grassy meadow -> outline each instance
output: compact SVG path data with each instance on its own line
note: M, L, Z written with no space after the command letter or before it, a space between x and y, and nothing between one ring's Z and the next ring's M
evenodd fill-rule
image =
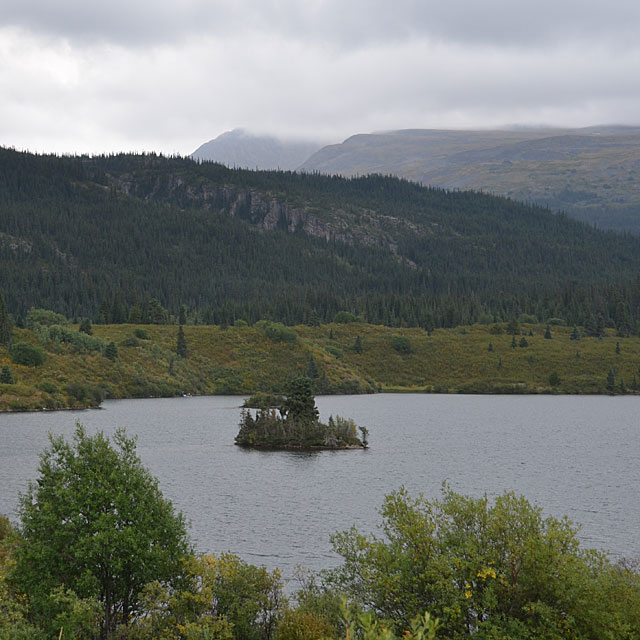
M506 332L506 325L478 325L436 330L429 334L420 328L403 329L357 323L316 326L297 326L270 333L260 326L184 326L188 355L183 359L176 354L178 327L167 325L93 325L93 336L106 342L114 341L118 354L113 360L98 352L78 353L69 343L49 342L42 344L37 334L25 329L14 329L14 342L30 342L40 346L47 356L40 366L15 365L7 348L0 348L0 367L9 366L15 384L0 384L0 411L73 408L95 406L106 398L149 397L184 394L248 394L258 391L282 391L285 381L296 375L308 375L314 379L317 393L414 392L483 393L634 393L640 385L640 337L618 338L610 328L606 337L571 339L572 327L551 326L552 339L544 339L545 326L523 324L515 339L518 346L523 336L529 345L512 347L513 336Z

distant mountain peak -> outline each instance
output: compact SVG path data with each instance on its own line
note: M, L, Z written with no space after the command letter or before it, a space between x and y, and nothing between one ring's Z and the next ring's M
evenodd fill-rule
M273 169L292 170L297 168L324 145L320 142L308 140L287 140L273 136L256 134L240 127L223 133L217 137L202 145L191 154L192 159L214 161L231 167L269 170Z

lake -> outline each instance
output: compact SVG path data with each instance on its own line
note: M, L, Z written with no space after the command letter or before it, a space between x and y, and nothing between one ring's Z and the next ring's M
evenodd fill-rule
M640 468L639 397L565 396L370 395L317 397L322 420L333 414L351 418L370 429L369 451L271 452L241 449L233 444L239 423L241 398L228 396L108 401L97 411L0 414L0 511L14 519L18 495L37 474L38 455L48 444L48 432L71 437L77 420L91 433L101 429L108 434L120 426L138 437L138 452L143 462L159 480L161 490L191 522L191 535L199 552L234 552L250 563L281 568L285 577L290 577L298 564L315 570L336 565L340 559L331 552L330 535L354 525L363 532L375 532L380 522L378 510L385 495L404 485L411 494L438 497L443 481L462 494L495 496L512 490L544 508L545 515L564 516L582 525L580 537L585 546L607 550L614 558L640 556Z

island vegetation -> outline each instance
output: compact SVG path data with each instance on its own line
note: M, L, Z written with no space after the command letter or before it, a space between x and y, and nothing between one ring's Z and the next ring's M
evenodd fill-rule
M319 421L319 414L312 391L312 382L310 378L301 376L290 380L287 386L287 395L277 409L263 404L254 416L249 409L243 409L240 424L239 432L235 440L236 444L245 447L277 449L355 449L368 447L368 429L362 426L358 427L352 419L346 419L339 416L329 418L328 425Z
M230 553L199 555L192 547L183 515L176 512L136 453L136 442L120 430L110 439L101 432L90 436L79 424L71 442L52 435L49 447L42 453L38 476L21 497L17 524L0 515L0 640L340 640L460 640L475 638L498 640L635 640L640 637L640 575L636 561L611 562L604 553L583 549L577 537L578 528L565 519L543 518L540 508L509 492L490 500L459 495L445 485L440 498L412 497L402 488L386 497L381 510L383 525L380 536L365 535L353 528L335 535L331 543L343 562L336 568L315 574L301 569L298 590L287 595L279 571L254 566Z

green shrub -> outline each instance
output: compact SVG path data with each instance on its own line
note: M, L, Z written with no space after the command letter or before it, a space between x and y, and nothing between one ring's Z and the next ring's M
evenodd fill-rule
M137 338L133 335L129 336L120 342L120 346L127 347L139 347L140 343Z
M353 314L349 312L345 311L339 311L334 318L334 322L337 323L346 324L356 322L358 321L358 318Z
M27 314L26 319L26 327L32 330L37 326L50 326L55 324L60 325L67 324L68 320L64 315L56 313L50 310L31 308Z
M342 351L338 348L334 346L330 345L329 345L325 347L325 351L336 358L340 360L344 359L343 358L343 354Z
M141 340L150 340L150 338L148 334L145 329L141 328L136 328L133 333L135 337Z
M15 364L19 364L27 366L38 366L44 363L45 358L45 354L43 350L32 343L24 342L17 342L10 346L10 353L12 360Z
M566 325L566 321L564 319L557 317L552 317L547 320L547 324L553 326L562 326Z
M332 584L346 592L352 604L375 612L398 633L410 626L412 618L428 610L442 622L442 638L528 639L589 638L638 638L640 633L640 576L635 568L611 564L604 553L581 548L575 527L566 519L543 517L542 510L521 497L508 492L494 499L466 497L444 487L441 499L411 498L404 489L388 495L380 511L384 519L383 536L364 536L353 528L333 537L334 548L344 559L343 565L332 572Z
M397 352L401 354L408 354L413 351L413 347L410 340L405 336L393 335L391 338L391 345L393 349Z
M293 330L279 322L266 322L263 326L262 330L265 336L273 342L285 342L292 343L296 341L297 337Z
M46 393L53 394L58 392L58 387L52 381L46 380L41 382L38 386L38 388Z

